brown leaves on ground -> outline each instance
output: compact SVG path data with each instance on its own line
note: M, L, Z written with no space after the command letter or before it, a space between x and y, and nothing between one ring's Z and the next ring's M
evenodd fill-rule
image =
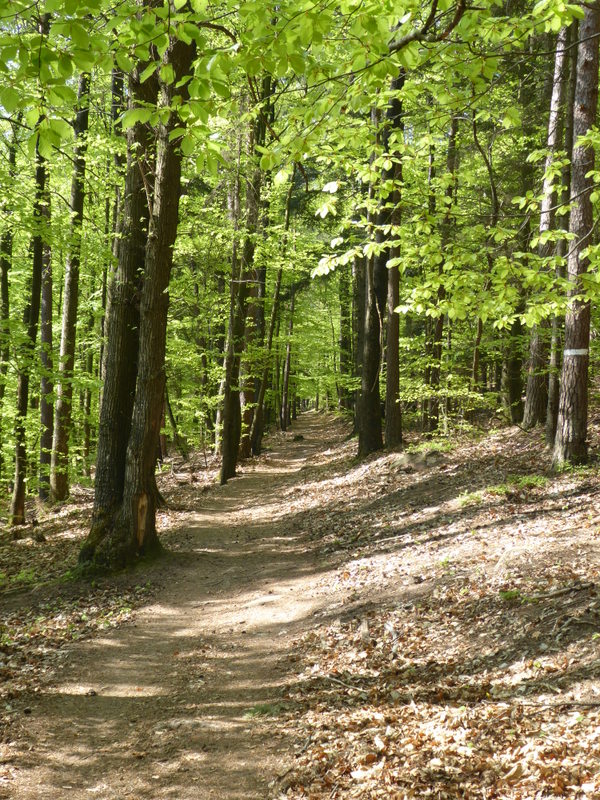
M272 789L272 797L294 800L457 798L512 800L600 798L600 509L597 467L554 476L538 434L506 429L477 440L462 437L432 453L424 447L355 461L355 441L345 441L344 423L327 418L326 435L337 442L301 470L302 482L287 481L278 460L267 451L259 463L262 474L273 472L282 502L272 507L273 518L316 553L311 591L325 601L289 654L289 670L277 704L256 712L267 714L261 724L281 727L298 743ZM74 641L126 619L160 582L162 566L92 583L73 582L68 577L89 522L91 491L80 490L74 501L40 518L13 538L11 530L0 533L0 603L0 787L11 778L10 740L27 721L28 699L55 676ZM159 514L158 527L170 550L186 552L185 513L200 506L200 495L216 476L216 465L200 456L196 462L168 464L158 483L170 506ZM277 436L299 449L291 434Z
M465 441L454 450L411 469L410 457L387 454L356 465L347 446L332 454L329 464L308 468L303 494L290 497L308 534L319 543L322 558L337 564L336 575L325 578L322 589L345 588L347 597L298 642L305 662L288 699L305 710L289 720L301 745L288 770L273 787L273 797L316 800L340 798L515 798L600 798L600 509L595 468L553 476L538 434L507 429L478 442Z

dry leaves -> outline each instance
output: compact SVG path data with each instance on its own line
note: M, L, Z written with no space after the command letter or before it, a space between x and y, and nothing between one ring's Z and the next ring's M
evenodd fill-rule
M302 496L305 530L321 543L322 558L338 564L335 578L323 582L347 590L347 599L297 644L304 653L304 667L288 696L305 711L294 723L299 740L310 742L297 755L284 781L273 786L273 797L320 800L327 798L532 798L600 798L600 551L598 539L600 512L594 472L552 476L540 443L519 431L503 431L478 443L466 442L426 470L397 470L393 454L344 469L347 452L342 447L329 467L312 470L317 475Z

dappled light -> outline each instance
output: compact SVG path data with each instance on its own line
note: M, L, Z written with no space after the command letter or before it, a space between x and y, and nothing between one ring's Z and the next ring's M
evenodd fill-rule
M33 692L16 695L10 721L15 734L3 778L22 798L61 797L185 798L234 798L427 797L514 798L516 788L527 798L546 786L548 796L593 797L596 791L600 720L597 644L600 618L597 584L600 565L599 512L592 475L552 474L536 437L501 430L477 442L466 436L418 472L394 451L356 464L344 421L309 412L296 423L304 442L277 433L269 441L270 451L226 486L199 492L195 509L161 511L162 536L170 554L166 561L137 574L136 580L161 580L137 611L128 612L116 628L58 651L52 670ZM163 492L178 494L165 477ZM280 467L264 470L263 459Z

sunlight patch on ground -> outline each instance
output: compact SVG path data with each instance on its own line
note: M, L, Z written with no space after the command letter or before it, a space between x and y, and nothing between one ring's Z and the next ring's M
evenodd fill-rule
M60 695L73 696L87 696L91 698L98 696L109 698L113 697L128 698L155 697L166 696L167 692L162 687L154 686L144 686L127 683L104 686L98 691L94 686L87 684L62 684L51 690L51 693Z

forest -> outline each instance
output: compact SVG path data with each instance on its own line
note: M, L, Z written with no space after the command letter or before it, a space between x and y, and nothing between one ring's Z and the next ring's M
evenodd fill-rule
M276 483L293 468L325 475L323 508L297 511L311 547L323 513L320 557L372 542L346 508L342 531L329 541L332 509L345 503L335 484L335 463L346 474L349 510L378 491L390 498L419 482L410 514L455 502L453 514L488 503L537 502L526 518L537 522L570 480L589 498L586 527L593 526L596 437L600 169L596 168L600 4L550 0L57 0L0 0L0 599L44 585L40 620L66 613L71 631L105 612L69 597L69 610L48 611L48 586L73 585L72 592L101 591L117 622L122 608L143 604L145 588L123 568L150 570L150 584L170 581L150 565L157 554L168 572L184 531L211 503L221 509L206 529L228 528L221 545L233 559L239 542L253 539L235 517L223 517L226 497L249 522L272 502L271 525L278 517ZM450 786L432 774L395 785L398 797L538 797L516 789L530 772ZM585 594L598 615L594 580L574 568L571 581L519 587L508 573L493 595L519 615L522 605ZM0 629L0 679L15 676L10 654L38 633L23 634L10 601ZM538 796L600 797L600 786L589 771L555 783ZM389 622L359 613L358 649L370 658L376 629L384 651ZM339 781L318 785L332 797L397 797L373 783L354 794L341 779L358 771L339 767ZM419 483L427 470L446 472L453 448L462 455L452 496L431 476L431 495ZM370 695L347 678L342 656L330 680L353 698ZM281 797L322 797L304 778L281 788ZM364 774L386 759L392 740L378 735ZM55 550L51 544L81 511L76 533ZM231 787L216 789L215 797L263 797L256 789L238 796ZM316 642L329 652L339 638L331 627ZM285 483L290 515L298 495ZM524 531L516 512L511 534ZM574 532L567 514L557 526ZM302 649L318 645L303 633ZM249 566L262 549L248 548ZM414 583L431 578L422 566ZM19 797L36 797L33 784ZM279 580L287 579L281 553Z

